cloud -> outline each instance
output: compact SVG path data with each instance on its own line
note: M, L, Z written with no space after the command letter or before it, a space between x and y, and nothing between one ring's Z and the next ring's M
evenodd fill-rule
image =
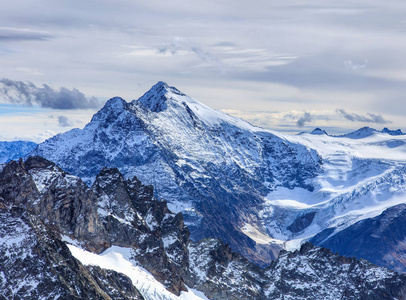
M386 120L380 115L373 114L371 113L367 113L368 116L364 116L353 113L348 113L343 109L337 109L336 112L341 115L348 120L354 122L358 122L377 123L382 124L391 123L390 121Z
M302 127L307 123L312 121L313 119L312 115L308 112L305 112L297 121L296 123L298 127Z
M354 63L350 60L346 60L344 63L345 67L348 69L354 70L365 69L367 67L368 61L369 60L365 59L364 62L359 64L355 63Z
M31 82L16 81L4 78L0 80L0 92L4 95L6 100L11 103L31 106L37 104L43 107L55 109L80 109L99 108L101 104L98 99L92 97L88 98L81 92L77 89L69 89L62 86L58 91L45 84L41 87L38 87Z
M51 35L44 31L34 30L26 28L3 27L0 27L0 41L8 41L12 42L19 41L25 41L29 40L44 41L51 39L52 37Z
M68 117L64 116L58 116L57 119L58 119L58 123L60 127L69 127L73 126L73 122Z
M184 39L179 37L175 37L174 39L158 49L159 54L165 54L169 53L175 55L185 53L191 53L195 54L198 58L204 62L214 64L221 64L221 61L213 56L208 52L202 49L202 47L195 44L191 44L191 43Z

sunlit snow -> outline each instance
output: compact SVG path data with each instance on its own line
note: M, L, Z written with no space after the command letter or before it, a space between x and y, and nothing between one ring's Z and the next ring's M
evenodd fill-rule
M140 292L146 300L175 300L179 299L186 300L207 300L203 293L192 289L188 289L188 292L181 292L181 295L178 297L166 290L164 286L160 283L147 271L141 267L134 265L131 261L131 248L128 248L113 246L98 255L81 249L73 245L67 244L73 256L79 260L82 264L99 266L101 268L113 270L126 275L132 280L133 284Z

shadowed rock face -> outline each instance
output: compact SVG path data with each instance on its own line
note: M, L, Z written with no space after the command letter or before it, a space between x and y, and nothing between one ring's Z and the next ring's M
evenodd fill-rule
M366 259L374 263L399 272L406 272L406 204L401 204L385 210L380 216L360 221L338 233L330 237L332 229L328 232L322 232L313 238L314 243L346 256L361 258Z
M165 202L156 200L153 196L153 186L145 186L137 179L125 180L117 169L104 169L97 178L92 190L87 187L80 178L71 175L65 172L53 163L40 157L30 157L25 163L21 161L8 163L0 173L0 196L5 205L20 207L28 210L32 214L37 215L48 227L61 234L79 241L82 247L90 251L98 253L113 245L134 248L135 258L149 271L171 291L178 295L181 290L186 290L182 278L188 275L188 261L187 244L189 236L189 230L184 226L182 214L174 214L169 211Z
M10 203L1 202L0 215L0 274L0 299L26 299L30 300L49 299L144 299L141 295L125 276L112 271L97 269L88 269L73 257L65 243L60 240L59 233L53 230L43 223L40 217L34 215L26 209L13 206L9 207ZM116 287L121 287L118 292Z
M135 177L131 180L126 180L116 168L110 169L104 168L97 177L92 187L93 192L99 200L99 215L102 222L107 231L112 244L125 247L133 247L134 251L134 259L141 263L141 265L167 286L169 290L179 295L180 291L186 291L183 281L189 276L188 256L187 245L189 241L189 232L183 221L182 213L174 214L167 209L167 203L153 198L153 186L145 186Z
M50 226L55 226L64 234L72 236L86 243L86 248L92 251L99 252L103 250L110 245L107 234L98 217L97 212L97 199L81 180L68 174L53 163L39 157L31 157L25 163L21 160L18 162L13 161L6 165L0 175L0 194L6 202L17 206L26 207L32 212L48 222Z

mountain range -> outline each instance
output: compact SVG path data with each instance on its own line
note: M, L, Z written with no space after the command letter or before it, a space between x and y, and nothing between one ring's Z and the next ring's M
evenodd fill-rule
M194 242L189 239L189 231L183 222L182 213L174 214L168 208L165 201L160 201L153 197L153 188L142 184L137 178L125 179L116 168L103 168L90 189L79 177L70 175L53 163L40 157L31 157L25 161L13 161L3 166L0 175L0 299L160 299L164 300L187 299L358 299L403 299L406 295L406 276L361 260L346 258L307 243L294 252L281 252L278 258L263 270L233 251L220 240L209 238Z
M254 126L246 122L210 108L160 81L140 98L129 103L119 97L111 98L83 129L76 129L57 135L41 144L30 154L44 157L56 163L69 172L80 177L89 185L93 183L99 171L105 166L118 168L125 178L138 177L142 182L155 186L155 197L168 201L168 207L175 212L181 212L190 231L192 240L196 241L206 237L220 238L238 252L263 267L278 256L280 249L294 250L298 248L301 243L323 232L329 232L321 242L361 220L378 216L387 208L405 202L406 135L393 135L398 131L384 130L380 132L367 127L343 136L332 136L325 134L312 134L288 135Z
M376 264L402 273L406 271L405 223L406 207L406 136L399 130L363 128L345 135L334 136L319 128L310 133L288 135L258 127L210 108L163 82L159 82L139 99L128 102L119 97L111 98L83 129L75 129L55 136L31 149L16 146L4 151L2 163L27 154L24 161L0 164L0 192L5 215L4 239L9 233L14 244L6 243L5 253L11 253L16 244L28 251L34 261L36 245L44 239L51 242L44 246L49 256L56 257L54 251L65 254L57 261L76 260L68 283L63 281L59 291L81 290L79 298L99 292L115 299L137 297L154 299L152 295L165 295L162 299L174 297L206 297L217 299L313 298L334 299L392 299L404 294L404 278L393 272L356 259L349 259L312 245L306 241L346 256L365 259ZM10 232L14 230L27 236L24 242ZM125 282L135 285L123 293ZM51 268L48 279L59 273ZM337 270L348 275L341 278ZM35 291L27 287L21 290Z

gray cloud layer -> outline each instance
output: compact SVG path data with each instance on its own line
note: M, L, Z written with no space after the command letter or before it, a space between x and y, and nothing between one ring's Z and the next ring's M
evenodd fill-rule
M304 115L299 118L296 123L298 127L302 127L307 123L312 121L313 119L310 113L306 112L305 111Z
M58 119L58 123L60 127L70 127L74 125L73 123L68 117L64 116L59 116L57 117Z
M381 124L392 123L380 115L373 114L371 113L367 113L368 116L363 116L358 114L352 113L348 113L343 109L337 109L336 112L341 115L348 120L354 122L359 122L376 123Z
M0 80L0 93L2 93L7 101L16 104L31 106L37 104L43 107L55 109L78 109L99 108L101 104L95 97L87 98L83 93L76 89L69 89L62 86L58 91L45 84L41 87L38 87L31 82L14 81L14 80L4 78Z
M51 39L52 37L49 33L42 31L23 28L4 27L0 27L0 41L6 42L27 41L45 41Z

